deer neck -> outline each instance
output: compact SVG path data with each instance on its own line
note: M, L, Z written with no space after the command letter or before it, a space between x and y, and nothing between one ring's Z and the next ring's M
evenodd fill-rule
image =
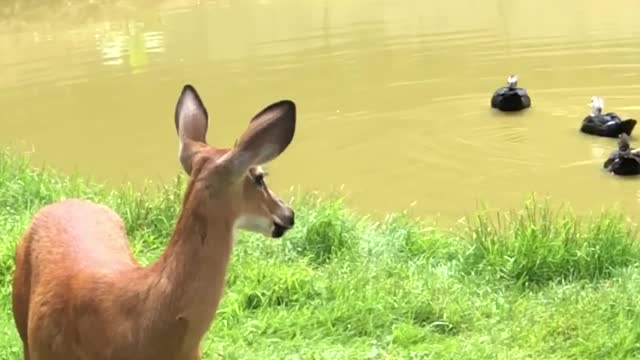
M223 294L226 272L233 245L234 222L235 216L229 213L228 201L211 199L201 193L206 190L204 184L192 181L187 189L183 206L172 237L168 246L157 262L147 268L148 289L146 303L150 310L147 324L143 324L155 337L179 339L182 346L190 347L197 346L213 321L220 300Z

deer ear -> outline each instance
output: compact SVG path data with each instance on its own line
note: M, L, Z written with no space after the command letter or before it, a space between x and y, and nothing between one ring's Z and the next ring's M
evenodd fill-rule
M232 150L225 159L230 171L233 176L239 176L245 173L250 167L267 163L279 156L290 144L294 136L296 124L296 108L295 103L289 100L282 100L266 107L251 119L249 126L237 142Z
M206 137L208 126L208 113L200 97L195 88L191 85L187 84L183 88L176 105L174 117L175 119L175 125L179 140L179 159L184 170L190 175L191 172L193 158L198 149L199 145L206 144Z

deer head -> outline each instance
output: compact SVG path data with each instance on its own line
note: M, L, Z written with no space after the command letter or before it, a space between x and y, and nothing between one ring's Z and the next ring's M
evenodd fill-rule
M269 188L265 181L266 173L261 166L277 158L289 145L295 133L296 117L296 106L291 100L284 100L273 103L256 114L250 121L248 127L237 141L233 148L219 148L207 144L206 139L208 127L208 113L196 89L190 85L185 85L179 97L175 111L175 124L179 139L179 160L186 173L205 190L192 195L202 197L201 202L204 206L204 211L215 213L225 212L232 220L235 227L276 238L280 237L294 225L294 211L273 192Z

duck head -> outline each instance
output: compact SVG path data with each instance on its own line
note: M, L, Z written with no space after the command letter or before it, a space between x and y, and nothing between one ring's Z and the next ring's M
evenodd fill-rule
M602 112L604 104L604 102L602 98L596 96L592 96L594 97L591 97L591 101L590 106L592 110L591 113L592 116L600 115Z
M507 80L508 86L510 89L514 89L517 87L517 83L518 79L517 80L517 75L512 74L508 76Z
M618 147L620 152L625 153L629 151L630 149L629 137L624 133L623 133L619 135L618 143Z

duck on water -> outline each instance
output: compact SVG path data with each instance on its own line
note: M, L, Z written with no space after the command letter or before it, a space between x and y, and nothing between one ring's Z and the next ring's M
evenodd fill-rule
M614 174L623 176L628 175L636 175L640 174L640 149L633 149L630 144L627 134L623 133L619 136L618 145L618 149L612 152L607 160L604 162L603 167L609 172Z
M491 99L491 107L504 111L519 111L531 107L531 100L526 89L517 87L518 79L516 75L509 75L507 79L507 85L500 88L495 91Z
M592 110L590 114L584 118L581 126L580 131L587 134L598 136L615 138L622 134L630 136L636 124L636 119L629 119L623 120L616 114L611 112L603 114L602 111L604 106L604 102L602 98L596 96L592 96L590 105Z

